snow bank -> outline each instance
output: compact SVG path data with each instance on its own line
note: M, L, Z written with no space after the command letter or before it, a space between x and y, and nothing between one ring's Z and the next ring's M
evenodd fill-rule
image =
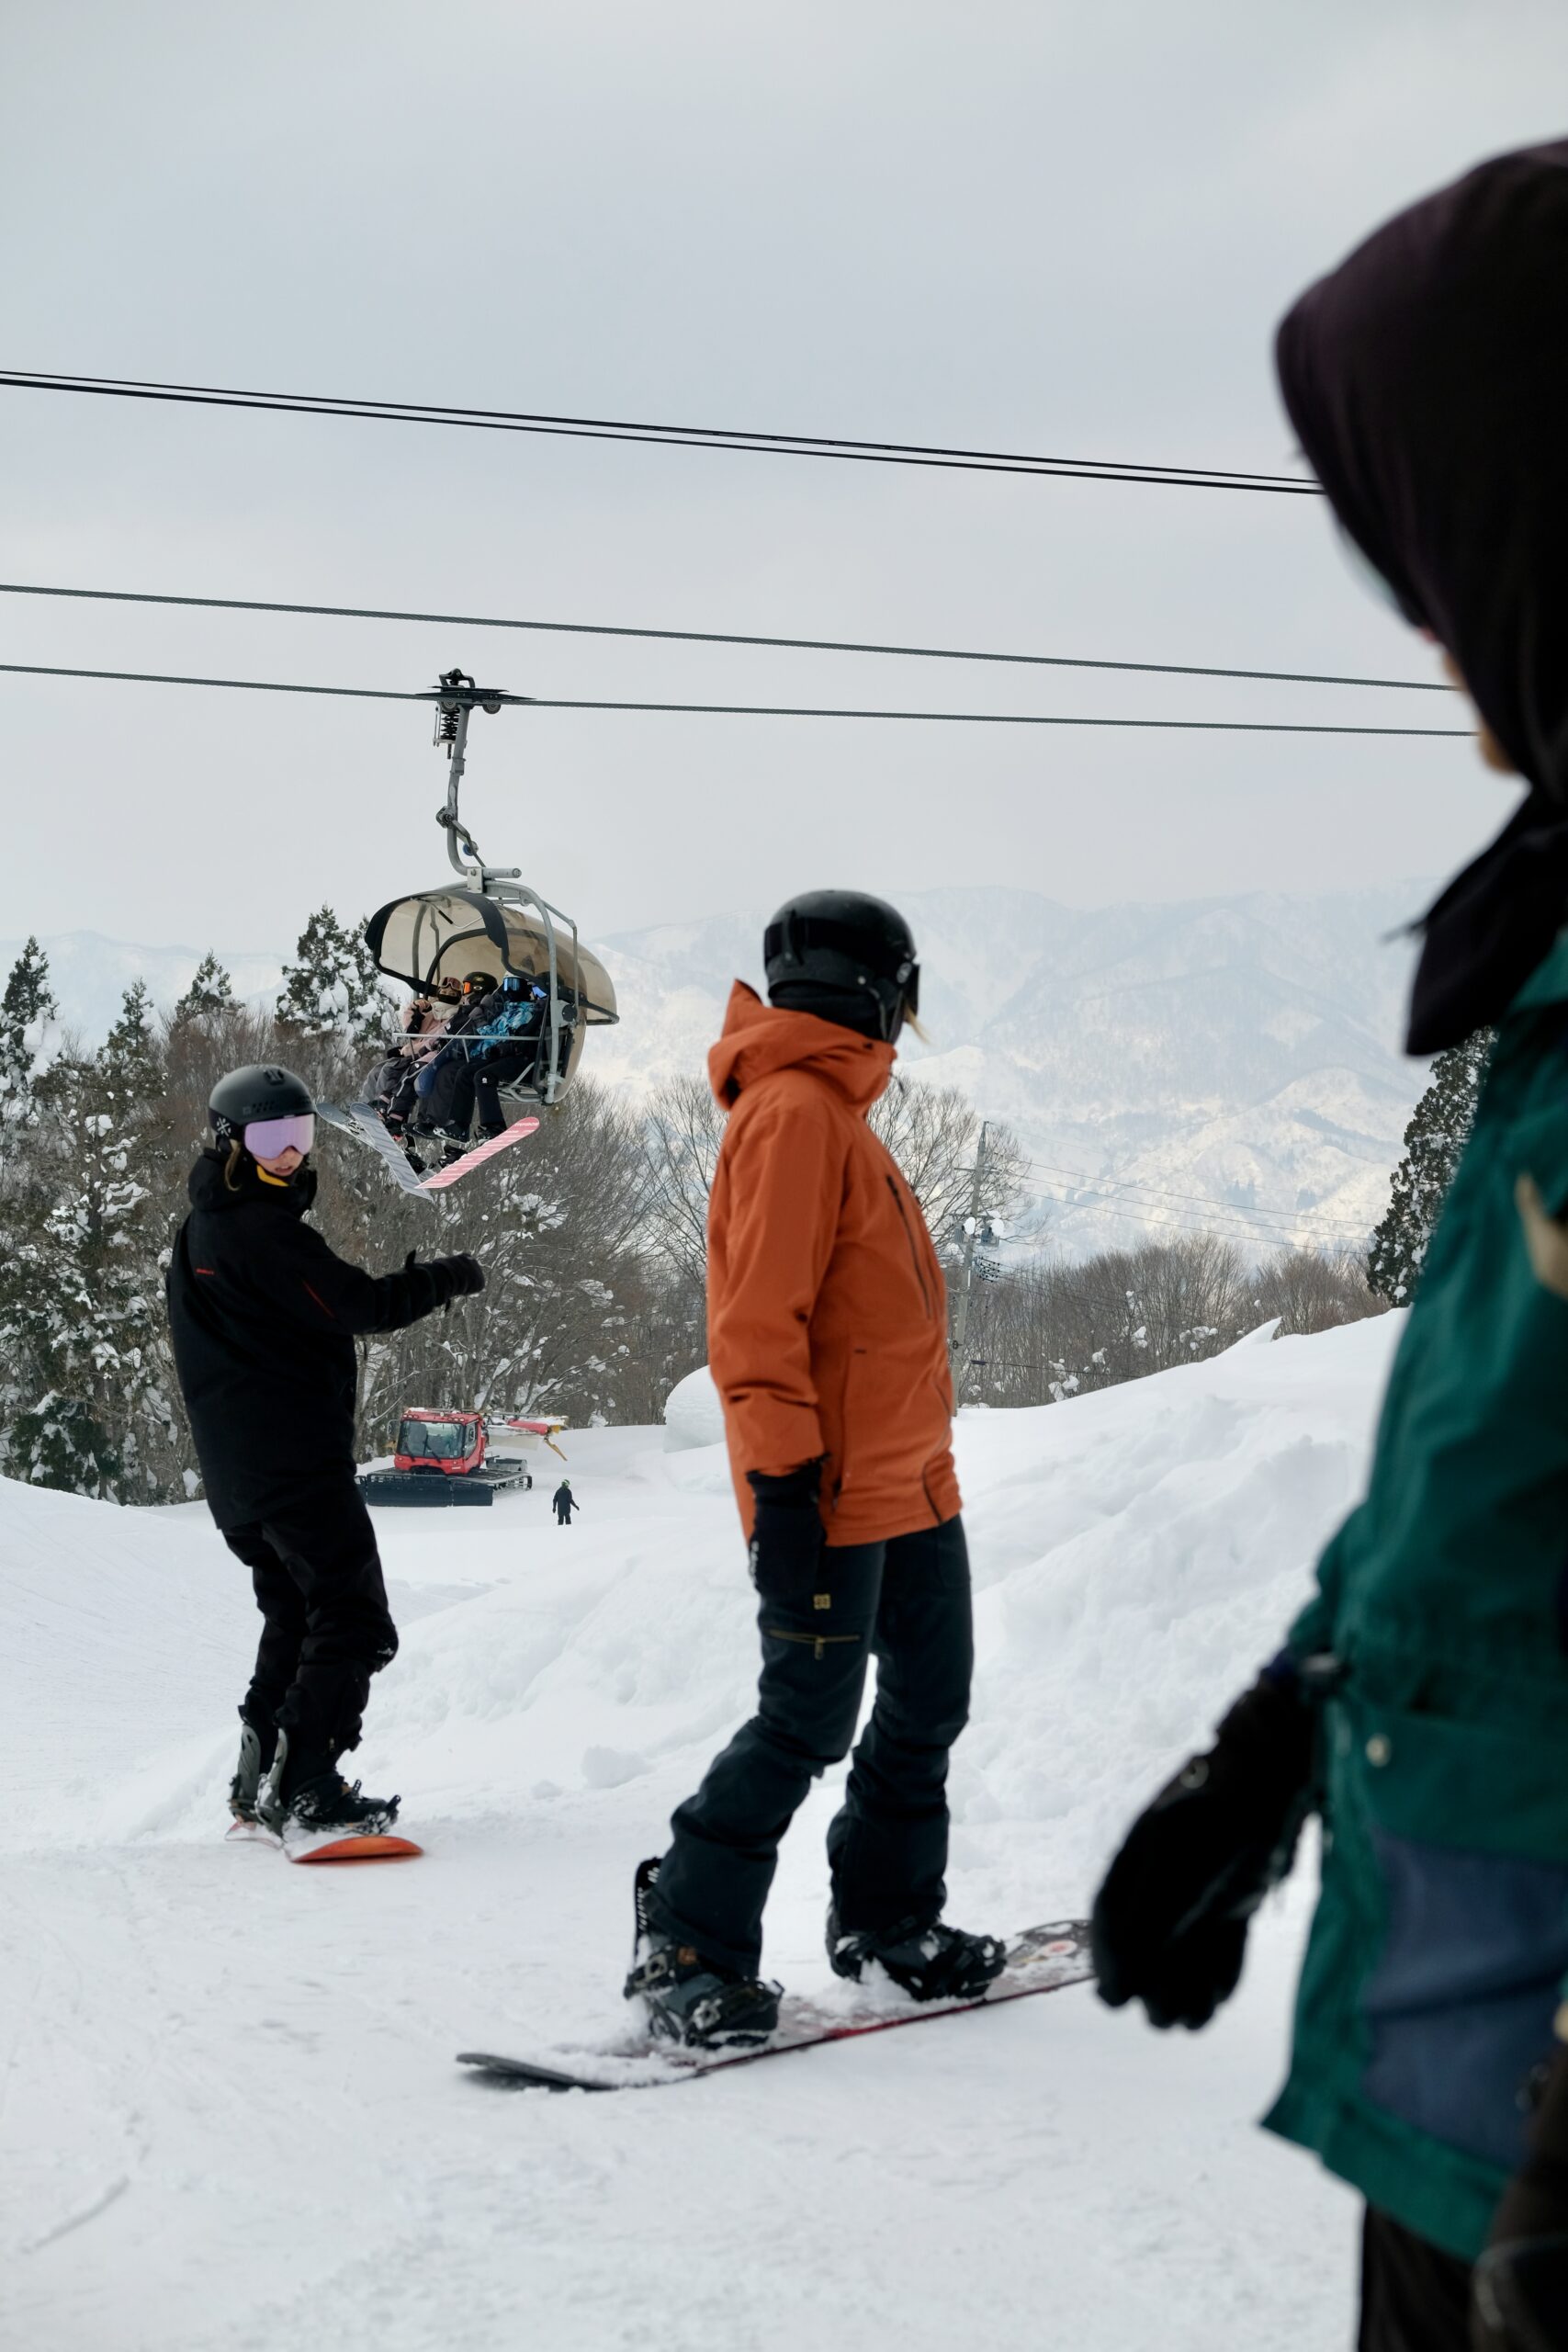
M309 2332L355 2352L502 2352L524 2334L571 2352L615 2352L654 2331L677 2352L831 2342L837 2352L914 2351L1049 2322L1100 2352L1271 2340L1293 2352L1343 2336L1350 2271L1350 2201L1246 2126L1274 2089L1306 1884L1261 1921L1243 1996L1200 2042L1155 2037L1077 1995L635 2100L485 2099L453 2079L457 2047L589 2039L616 2026L630 1869L750 1702L754 1620L722 1447L610 1429L570 1439L580 1520L558 1529L543 1488L479 1511L377 1514L403 1647L373 1695L370 1735L354 1763L369 1788L398 1787L428 1859L406 1871L309 1873L218 1838L254 1623L244 1578L197 1508L139 1513L0 1484L0 1647L7 1685L0 1796L0 2014L18 2020L0 2137L0 2269L30 2346L246 2352ZM956 1432L976 1587L978 1666L972 1724L954 1758L953 1915L1005 1929L1077 1907L1129 1815L1273 1648L1306 1593L1313 1555L1359 1487L1397 1317L1306 1340L1250 1340L1212 1362L1035 1412L965 1412ZM842 1772L815 1790L786 1846L768 1926L767 1966L804 1992L824 1983L822 1835ZM818 2215L829 2182L835 2222L805 2262L778 2211ZM387 2234L399 2241L398 2295L382 2288Z
M1355 1496L1396 1318L1385 1317L1305 1340L1247 1341L1217 1359L1055 1407L960 1416L957 1446L976 1587L977 1674L972 1725L954 1759L955 1862L983 1871L999 1901L1050 1883L1061 1902L1080 1900L1136 1786L1155 1780L1273 1649L1304 1596L1314 1554ZM754 1668L753 1598L743 1569L723 1447L697 1442L713 1388L703 1374L671 1395L681 1450L666 1455L649 1430L575 1432L571 1471L583 1514L569 1530L555 1525L545 1491L502 1496L487 1513L376 1513L403 1645L378 1685L358 1769L370 1787L390 1773L423 1813L459 1819L582 1791L625 1790L662 1765L687 1777L747 1710ZM0 1804L0 1842L15 1847L199 1836L220 1810L233 1716L254 1636L246 1583L197 1508L141 1513L1 1485L0 1650L24 1666ZM663 1791L647 1802L647 1834L658 1842Z
M724 1435L722 1405L709 1368L705 1364L680 1381L671 1392L664 1406L664 1445L667 1453L723 1443Z

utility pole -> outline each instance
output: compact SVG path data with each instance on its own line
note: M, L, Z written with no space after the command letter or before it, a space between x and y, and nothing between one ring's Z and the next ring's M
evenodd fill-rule
M956 1311L953 1347L962 1385L965 1370L964 1351L974 1272L974 1259L980 1221L980 1202L986 1158L987 1123L982 1122L977 1141L964 1250L962 1283Z

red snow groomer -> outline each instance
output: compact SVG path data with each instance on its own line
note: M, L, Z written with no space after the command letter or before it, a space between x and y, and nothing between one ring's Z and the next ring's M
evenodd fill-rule
M391 1468L364 1472L357 1482L368 1504L426 1507L490 1505L498 1490L533 1487L533 1473L527 1458L490 1453L491 1432L503 1430L559 1454L555 1437L566 1425L562 1419L490 1418L477 1411L410 1408L402 1416Z

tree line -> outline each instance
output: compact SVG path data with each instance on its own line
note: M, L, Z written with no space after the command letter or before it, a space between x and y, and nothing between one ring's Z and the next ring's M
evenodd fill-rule
M45 956L29 939L0 997L0 1471L32 1483L131 1504L185 1500L201 1490L169 1350L162 1285L215 1079L242 1063L287 1061L321 1100L355 1099L398 1014L360 937L324 909L310 919L271 1009L241 1003L211 955L171 1012L160 1012L139 980L96 1051L60 1033ZM705 1359L705 1209L725 1116L701 1079L664 1083L645 1110L581 1078L533 1136L434 1204L397 1193L374 1156L344 1136L318 1153L317 1219L334 1250L378 1271L410 1251L471 1250L487 1267L487 1290L409 1330L361 1341L360 1458L388 1451L407 1405L564 1414L571 1422L656 1423L671 1386ZM1214 1354L1268 1318L1298 1334L1374 1313L1409 1295L1447 1175L1467 1128L1483 1056L1441 1064L1413 1123L1371 1261L1301 1250L1250 1262L1229 1242L1190 1232L1075 1261L976 1249L957 1385L961 1398L1002 1406L1041 1405ZM984 1236L1010 1216L1025 1191L1026 1158L1007 1128L990 1125L976 1182L977 1114L960 1091L897 1080L872 1117L923 1205L957 1298L968 1225Z

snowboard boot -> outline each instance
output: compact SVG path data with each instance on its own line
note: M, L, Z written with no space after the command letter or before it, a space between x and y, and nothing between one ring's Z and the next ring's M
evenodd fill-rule
M782 1989L777 1984L750 1977L703 1958L695 1949L661 1931L649 1918L649 1902L659 1871L657 1859L639 1864L634 1884L636 1928L633 1964L623 1987L626 1999L642 1999L653 2037L696 2048L748 2047L765 2042L777 2027Z
M257 1792L256 1810L260 1821L288 1844L355 1836L378 1836L389 1830L397 1818L400 1798L378 1800L362 1795L360 1782L345 1783L330 1752L301 1747L290 1755L288 1731L279 1729L273 1766Z
M827 1925L827 1948L831 1968L840 1976L860 1982L868 1964L877 1962L894 1984L917 2002L977 2000L1000 1973L1006 1962L1006 1947L1000 1939L958 1929L938 1919L924 1925L911 1918L880 1931L846 1931L841 1928L836 1906L830 1906Z

